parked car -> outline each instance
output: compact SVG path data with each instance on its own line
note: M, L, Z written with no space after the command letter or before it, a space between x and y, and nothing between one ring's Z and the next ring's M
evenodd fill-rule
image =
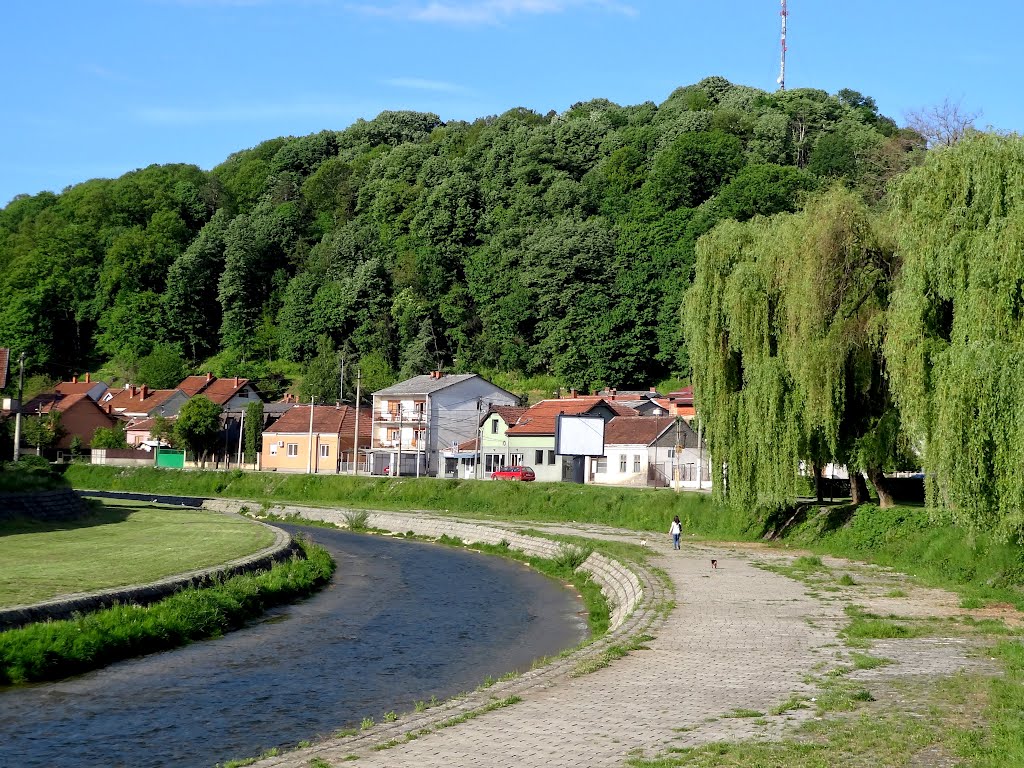
M536 477L533 468L526 466L510 466L499 469L491 474L491 480L497 480L535 481Z

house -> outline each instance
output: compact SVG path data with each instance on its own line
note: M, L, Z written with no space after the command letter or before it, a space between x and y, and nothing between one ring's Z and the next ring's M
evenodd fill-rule
M137 448L141 447L148 450L157 442L152 436L152 431L157 418L142 417L130 419L125 426L125 436L129 447ZM176 416L165 417L169 426L173 428ZM160 443L164 446L168 443Z
M237 377L219 378L210 373L204 375L193 375L186 378L175 388L182 391L188 398L201 394L220 406L225 412L239 412L244 410L249 403L261 400L258 392L248 379Z
M667 487L672 486L691 489L711 489L707 452L698 446L698 437L684 419L672 417L625 418L617 417L607 423L605 433L605 456L590 459L588 475L589 481L596 484Z
M42 394L25 404L22 410L23 417L44 416L53 413L59 413L62 434L55 447L59 449L69 449L76 436L84 446L90 445L97 428L112 428L117 420L90 398L86 392L65 395L53 392Z
M669 415L676 416L680 416L688 422L690 422L695 418L696 414L693 390L692 385L672 392L668 394L667 399L670 406L670 410Z
M100 381L92 382L90 373L86 373L84 377L80 380L78 376L73 376L70 381L57 383L53 392L62 395L86 394L92 401L99 402L108 389L107 383Z
M482 418L477 434L450 450L442 451L445 463L444 473L446 477L476 478L482 479L490 475L484 471L483 456L489 456L492 467L497 462L507 459L507 429L517 421L520 416L528 410L526 407L512 406L492 406Z
M618 390L614 388L608 388L594 393L608 400L611 400L631 408L642 416L662 416L669 415L670 408L666 398L657 392L656 388L652 387L648 390Z
M628 418L639 418L636 411L620 403L598 396L579 396L573 390L569 397L541 401L528 409L506 431L507 444L503 451L494 450L483 453L483 470L486 477L501 466L524 464L533 467L537 481L560 481L569 477L571 461L568 457L561 457L555 454L555 431L558 415L599 415L607 422L617 416Z
M481 415L496 405L517 406L517 397L473 373L455 374L434 371L429 374L414 377L373 393L372 470L374 474L419 475L436 475L441 467L442 452L454 449L477 436Z
M138 387L126 384L121 390L108 390L99 401L108 412L121 418L139 419L161 415L167 417L176 416L189 397L179 389L153 390L144 385Z
M370 443L371 430L371 415L368 408L360 408L358 414L358 447L355 440L357 416L356 408L347 405L329 406L293 405L262 433L261 470L294 472L333 473L352 471L357 448L365 452ZM366 471L360 462L359 471Z

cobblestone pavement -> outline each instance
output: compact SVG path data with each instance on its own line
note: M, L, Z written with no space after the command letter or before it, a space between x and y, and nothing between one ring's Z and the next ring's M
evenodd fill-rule
M587 768L622 766L631 755L653 755L671 746L687 746L726 739L770 736L798 718L811 716L807 708L765 718L729 717L741 709L765 713L797 693L816 695L803 680L823 663L835 664L837 631L843 620L841 604L811 597L803 584L756 567L756 562L779 557L752 549L684 543L682 551L672 551L667 535L647 542L652 552L650 564L665 571L674 585L676 605L643 650L634 651L603 669L575 678L567 676L525 690L519 703L431 733L378 750L340 739L256 764L284 768L306 768L315 757L333 766L357 754L359 766L415 766L419 768L500 767ZM587 535L621 538L637 543L640 535L587 530ZM580 535L581 528L529 524L532 528ZM711 569L711 557L718 560L718 569Z

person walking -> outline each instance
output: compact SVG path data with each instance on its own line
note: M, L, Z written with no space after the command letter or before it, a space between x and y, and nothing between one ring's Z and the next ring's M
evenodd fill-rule
M673 548L676 550L680 550L681 524L678 514L673 520L670 527L670 533L673 539Z

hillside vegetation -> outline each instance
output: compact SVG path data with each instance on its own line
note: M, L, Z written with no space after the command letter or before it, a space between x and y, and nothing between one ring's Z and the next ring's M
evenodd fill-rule
M573 388L642 385L689 373L678 312L693 271L695 241L719 221L798 210L804 194L837 177L878 201L888 179L913 163L922 139L877 113L873 100L848 89L832 95L811 88L770 93L711 77L673 92L663 103L620 106L599 98L546 116L522 108L473 121L444 123L433 113L387 112L339 131L273 139L234 155L208 173L190 165L151 166L112 180L92 180L53 194L18 197L0 212L0 345L29 353L30 371L60 376L89 368L155 387L172 386L186 369L201 366L218 374L249 376L269 395L278 393L288 377L304 374L305 394L335 396L339 350L363 375L366 390L436 368L486 371L512 382L539 375L544 383Z

